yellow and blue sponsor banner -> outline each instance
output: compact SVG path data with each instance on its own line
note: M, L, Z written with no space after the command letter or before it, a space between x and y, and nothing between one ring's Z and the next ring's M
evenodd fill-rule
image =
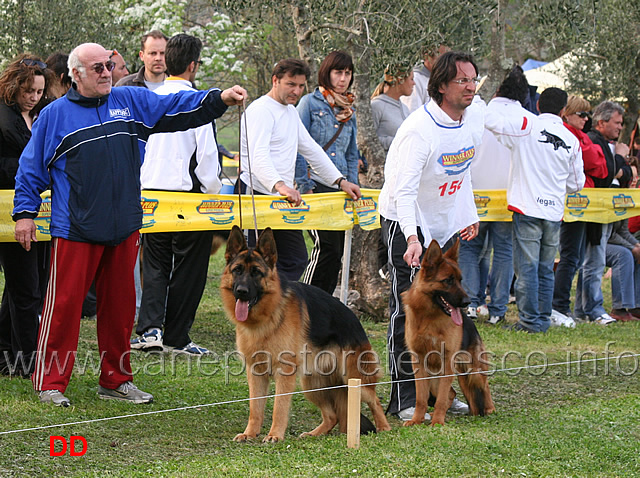
M240 216L242 216L242 228L253 228L253 204L251 195L243 195L240 201L237 195L215 195L154 191L142 191L141 200L143 216L141 233L158 232L211 230L229 230L234 225L240 225ZM258 228L345 230L353 228L354 224L358 224L364 229L375 229L379 227L378 209L378 189L362 189L362 197L355 202L343 192L303 195L303 201L299 206L295 206L282 197L259 195L254 196ZM0 241L13 241L14 225L11 216L13 204L13 191L0 191ZM51 204L49 191L42 194L43 200L39 215L35 220L38 240L50 240Z
M565 203L564 222L584 221L602 223L609 223L640 215L640 189L611 188L607 189L595 188L588 188L566 196ZM479 190L474 192L474 197L479 216L481 221L511 221L511 213L507 208L506 190Z
M281 196L255 195L256 216L259 228L294 229L347 230L358 224L364 229L369 230L379 228L378 203L379 189L362 189L362 198L354 202L343 192L302 195L303 201L299 206L294 206ZM240 202L237 195L211 195L187 193L152 191L143 191L141 201L143 212L143 223L141 232L158 232L210 230L228 230L234 225L240 225L240 215L243 228L253 228L253 209L251 196L244 195ZM585 221L607 223L640 215L640 189L586 189L578 193L568 195L566 199L564 221ZM511 212L507 210L506 190L477 190L474 195L480 221L511 221ZM13 205L13 190L0 191L0 241L12 241L14 229L11 213ZM44 192L39 216L35 220L39 240L50 240L51 203L49 192Z

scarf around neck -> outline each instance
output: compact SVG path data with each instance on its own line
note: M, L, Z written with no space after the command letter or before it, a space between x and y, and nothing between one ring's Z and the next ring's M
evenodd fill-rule
M356 97L352 93L348 92L344 94L339 94L320 86L319 89L325 99L334 110L334 113L338 121L344 123L350 119L354 110L352 105Z

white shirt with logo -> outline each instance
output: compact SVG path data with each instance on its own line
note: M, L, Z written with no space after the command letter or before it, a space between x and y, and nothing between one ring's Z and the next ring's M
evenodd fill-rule
M417 226L421 229L426 247L434 238L442 247L456 232L479 221L473 195L470 172L470 167L476 148L480 145L484 127L483 106L475 102L465 110L461 121L454 121L439 107L434 100L411 114L400 127L391 145L385 164L385 182L379 197L379 212L384 218L398 222L406 238L417 233Z
M583 187L585 179L581 149L577 138L564 126L561 117L547 112L536 116L524 109L518 101L497 97L490 102L486 109L485 116L486 126L496 137L499 142L510 149L512 161L507 192L508 206L510 210L532 217L552 221L559 221L563 218L566 193L578 192Z

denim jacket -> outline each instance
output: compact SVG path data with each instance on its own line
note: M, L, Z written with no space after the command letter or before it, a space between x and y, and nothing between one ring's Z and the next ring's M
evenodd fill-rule
M331 107L317 88L313 93L305 95L300 101L297 107L302 122L314 140L322 147L329 142L336 132L339 125ZM346 122L340 134L326 152L329 157L342 174L352 183L358 184L358 151L356 143L356 119L355 114ZM317 182L322 183L311 169L309 178L307 161L299 153L297 156L295 178L298 190L304 193L314 188ZM336 185L324 185L335 189Z

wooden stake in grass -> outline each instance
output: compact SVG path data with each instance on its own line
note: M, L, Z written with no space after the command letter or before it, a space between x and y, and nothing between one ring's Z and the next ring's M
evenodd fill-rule
M360 429L361 407L361 379L349 379L348 386L348 398L347 421L347 444L348 448L359 448L360 444Z

